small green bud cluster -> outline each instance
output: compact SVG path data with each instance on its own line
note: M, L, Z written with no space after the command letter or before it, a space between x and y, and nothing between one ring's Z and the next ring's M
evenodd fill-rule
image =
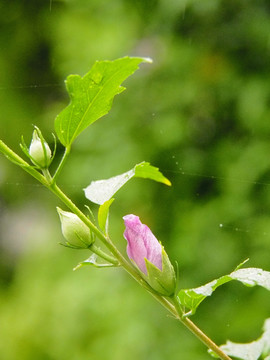
M87 226L78 216L73 213L65 211L57 207L57 210L60 217L62 233L66 241L65 245L72 248L81 249L86 249L90 247L93 243L94 239L90 230Z

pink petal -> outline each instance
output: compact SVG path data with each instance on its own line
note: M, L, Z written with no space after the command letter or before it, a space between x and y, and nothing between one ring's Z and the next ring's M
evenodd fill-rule
M127 248L127 253L130 259L131 259L135 262L139 269L147 275L147 271L145 262L145 258L161 270L162 270L162 248L160 244L156 238L152 233L148 226L142 224L138 216L130 214L123 217L126 227L124 235L128 243Z

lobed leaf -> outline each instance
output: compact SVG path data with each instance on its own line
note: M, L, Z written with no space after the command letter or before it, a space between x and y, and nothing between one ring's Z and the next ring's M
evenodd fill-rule
M91 124L108 113L112 105L113 100L115 96L126 89L121 86L122 82L135 72L141 62L151 62L152 59L135 57L125 57L112 61L97 61L91 69L85 76L73 75L68 76L66 80L66 88L70 97L70 104L55 118L55 131L60 141L65 147L69 147L78 135Z
M135 177L139 177L152 180L163 183L167 185L171 185L170 181L155 167L146 162L141 162L143 163L138 164L132 169L124 173L108 179L104 180L92 181L88 187L84 189L85 194L86 198L95 203L101 205L112 198L116 192L128 182L131 178Z
M238 269L228 275L223 276L197 288L189 289L182 289L178 294L179 299L182 306L189 309L191 311L186 315L191 315L195 313L197 309L200 304L206 297L211 296L214 291L220 286L232 280L236 280L242 283L247 286L254 286L256 285L261 286L270 291L270 272L261 269L255 268L246 268L242 269L236 268Z

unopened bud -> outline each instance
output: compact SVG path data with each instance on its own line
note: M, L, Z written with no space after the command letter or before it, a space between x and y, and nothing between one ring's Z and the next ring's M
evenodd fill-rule
M50 165L52 154L49 146L45 140L41 137L39 135L37 129L35 129L33 133L32 140L29 149L29 155L31 156L32 160L33 163L41 168L46 168Z
M73 213L64 211L60 208L56 208L60 217L61 223L61 227L63 235L66 240L66 245L74 248L83 249L89 248L94 241L90 230L87 226L78 216Z
M128 242L127 251L128 256L135 264L140 271L143 277L153 289L162 295L171 296L175 293L176 285L176 278L174 269L163 247L156 238L148 227L140 221L139 217L131 214L124 216L124 220L126 228L124 234L124 236Z

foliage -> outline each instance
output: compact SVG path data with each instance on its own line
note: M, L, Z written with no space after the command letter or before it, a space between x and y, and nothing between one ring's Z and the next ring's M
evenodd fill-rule
M101 205L110 200L119 189L125 185L128 181L134 177L149 179L166 184L167 185L171 185L171 182L155 167L146 162L142 162L142 163L135 165L135 167L127 172L105 180L92 181L88 187L84 189L86 198L95 203Z
M55 129L59 139L65 147L69 147L78 135L91 124L101 117L108 113L111 107L114 96L122 92L125 88L121 86L122 82L138 68L138 64L143 61L151 61L147 59L133 58L126 57L115 61L97 61L88 73L82 78L78 75L70 75L66 81L66 87L71 99L70 105L63 110L57 117L55 121Z
M190 310L185 316L194 314L201 303L206 298L212 295L215 290L222 285L233 280L237 280L247 286L254 286L256 285L261 286L270 291L270 272L264 271L262 269L254 268L246 268L242 269L237 269L230 274L226 275L214 280L207 284L194 289L181 289L178 295L182 306Z
M99 268L120 266L178 320L183 324L206 345L213 356L225 360L231 359L228 355L244 360L256 360L263 354L269 358L269 341L265 340L270 334L266 330L261 339L250 344L236 344L229 342L222 347L218 347L205 333L186 317L195 313L198 306L207 296L211 296L216 288L232 280L237 280L248 286L260 285L270 291L270 272L255 268L240 269L241 265L233 272L196 289L182 290L176 295L177 285L175 271L164 248L153 234L147 225L141 223L139 217L132 214L123 217L126 227L124 235L128 243L127 250L128 257L135 265L135 269L128 263L110 237L108 224L109 210L112 201L112 197L132 176L152 179L170 185L170 181L156 168L145 162L137 165L128 172L106 180L92 182L85 192L87 198L100 205L97 219L102 231L96 227L94 214L88 206L92 220L87 217L58 186L56 182L70 153L70 145L82 131L110 110L112 102L112 98L115 94L115 86L121 92L120 83L134 71L132 64L141 62L143 59L126 57L112 62L107 61L96 63L89 72L82 79L76 75L68 77L84 84L83 86L67 87L72 99L71 103L55 120L57 134L59 139L65 147L65 151L53 175L50 168L53 157L50 148L39 129L35 127L31 144L28 150L24 140L21 149L34 165L30 164L23 159L0 140L0 151L11 161L31 175L61 200L72 212L64 211L57 207L60 217L62 233L66 241L65 246L77 250L86 249L91 251L92 255L86 260L77 265L74 270L86 265L92 265ZM105 247L105 252L95 244L97 238ZM98 263L99 258L108 262L108 264ZM190 308L190 312L186 313L186 308Z
M102 125L95 124L91 132L83 133L70 162L59 180L79 204L84 202L81 189L89 184L89 178L108 178L113 173L120 173L145 159L160 168L174 183L170 190L133 182L125 192L125 198L118 192L119 203L125 204L125 211L116 204L111 219L111 226L116 238L121 236L120 230L114 225L119 217L135 208L140 211L179 264L183 287L196 287L219 274L225 274L244 258L250 257L251 265L269 269L269 105L269 63L268 59L269 5L267 1L141 1L117 0L108 5L107 1L53 1L51 13L47 2L8 1L1 8L1 43L3 47L0 57L1 69L1 111L0 134L15 149L21 133L30 133L30 124L34 123L43 129L48 141L53 119L67 101L61 84L68 73L85 73L94 59L113 59L126 54L144 54L153 58L153 66L145 69L147 76L131 79L132 85ZM102 326L106 329L108 348L114 348L107 355L122 358L124 348L113 341L125 324L128 330L121 334L132 358L175 358L183 350L187 359L208 359L184 331L175 329L169 320L157 315L146 298L127 297L130 314L127 323L117 315L117 303L122 303L117 291L134 295L134 288L126 284L119 275L80 275L92 285L88 293L85 288L77 292L77 298L72 303L74 278L53 275L73 267L80 259L66 252L56 255L45 250L61 240L57 225L48 220L48 209L57 204L21 173L0 158L1 228L5 235L1 237L1 322L3 331L1 352L6 359L61 359L67 356L83 359L97 357L104 341L100 335ZM237 287L237 297L229 299L227 289L234 289L234 284L230 283L201 305L204 311L195 314L197 321L221 344L227 339L244 342L258 337L263 320L269 315L269 295L265 292ZM119 286L106 302L102 294L94 295L98 280L108 284L115 280ZM104 319L95 305L90 312L89 302L97 304L101 297L105 306L115 309ZM75 302L80 305L73 317L82 319L71 337L65 329L71 328L75 320L71 315ZM149 334L151 326L144 321L144 308L151 313L151 322L154 326L148 344L142 334ZM42 266L43 282L31 265ZM216 328L212 327L209 316L215 318ZM56 309L63 309L57 322ZM44 254L42 258L37 257L41 248ZM38 240L34 235L34 229L39 231ZM62 153L58 147L56 161ZM93 323L99 325L95 333ZM52 293L60 295L57 301ZM164 331L164 325L173 331ZM135 349L134 343L142 345ZM15 228L20 236L14 235Z

